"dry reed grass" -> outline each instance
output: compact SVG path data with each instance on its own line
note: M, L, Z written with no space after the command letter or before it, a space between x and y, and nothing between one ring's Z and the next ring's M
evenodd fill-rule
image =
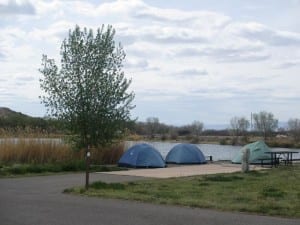
M99 149L101 148L96 149L96 148L91 149L91 157L92 163L99 164L116 164L122 155L124 151L124 142L107 147L103 148Z
M33 164L54 163L66 162L71 161L84 159L84 151L74 151L69 144L63 142L56 139L20 138L16 139L10 138L0 139L0 163L29 163ZM91 149L91 160L93 164L115 164L123 153L124 149L124 144L123 143L117 144L105 148Z
M59 132L49 132L49 131L37 128L33 128L35 129L28 127L22 128L18 127L14 128L6 128L0 127L0 138L9 138L13 137L24 138L61 138L65 136L63 133Z

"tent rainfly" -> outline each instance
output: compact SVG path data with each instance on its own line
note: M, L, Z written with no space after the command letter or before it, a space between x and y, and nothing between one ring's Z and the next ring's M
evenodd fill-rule
M166 163L185 164L202 164L206 163L206 161L205 157L202 152L196 145L190 144L177 144L179 145L175 145L169 152L166 157Z
M240 149L240 150L232 160L232 163L241 163L244 150L248 148L250 151L250 157L249 162L252 164L257 164L261 163L260 159L266 159L266 160L270 159L270 154L266 154L265 152L270 152L270 150L268 146L266 145L264 141L258 141L246 145Z
M136 144L128 149L122 156L119 160L118 162L118 166L123 167L144 168L161 168L165 167L165 163L160 153L153 147L147 144Z

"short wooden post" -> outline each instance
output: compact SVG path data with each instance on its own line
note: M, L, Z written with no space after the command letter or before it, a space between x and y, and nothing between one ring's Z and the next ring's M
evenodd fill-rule
M245 173L249 171L249 165L250 153L250 149L246 148L243 152L242 159L242 172L244 172Z

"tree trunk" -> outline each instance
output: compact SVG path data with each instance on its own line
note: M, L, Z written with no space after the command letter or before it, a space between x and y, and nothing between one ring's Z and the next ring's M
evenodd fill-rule
M85 189L88 190L89 186L89 177L90 161L90 148L88 144L86 151L85 158L86 156L86 174L85 185Z

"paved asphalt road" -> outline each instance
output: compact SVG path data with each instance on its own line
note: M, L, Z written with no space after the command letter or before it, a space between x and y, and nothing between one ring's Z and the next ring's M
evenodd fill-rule
M136 202L85 197L62 194L62 190L69 187L82 185L84 178L84 174L70 174L62 175L33 177L23 178L0 179L0 225L106 225L182 225L269 225L300 225L300 219L290 219L252 215L237 213L218 212L213 210L195 209L184 207L169 206L148 204ZM137 177L97 174L91 174L91 180L101 180L107 182L115 182L142 179Z

